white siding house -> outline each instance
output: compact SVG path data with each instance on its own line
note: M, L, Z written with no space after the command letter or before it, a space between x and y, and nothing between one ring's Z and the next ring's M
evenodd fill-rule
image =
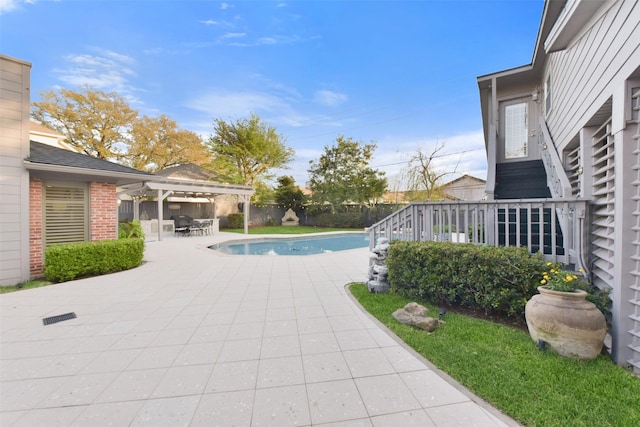
M613 302L611 324L612 356L617 363L631 366L640 374L640 25L640 2L629 0L606 1L586 0L551 1L546 0L532 64L478 77L488 163L487 192L489 200L540 197L543 192L556 199L589 201L589 212L567 212L582 221L587 230L590 250L585 256L594 284L603 289L608 289ZM522 183L531 183L524 189Z
M22 163L29 154L29 145L23 143L29 139L29 121L30 79L31 63L0 55L0 152L1 156L0 171L0 239L0 283L9 283L14 284L29 278L29 174Z

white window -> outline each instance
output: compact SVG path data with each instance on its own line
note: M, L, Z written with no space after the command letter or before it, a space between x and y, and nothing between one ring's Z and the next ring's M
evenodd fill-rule
M527 110L527 103L520 103L505 106L504 112L505 116L505 133L504 137L505 145L505 158L510 159L528 157L528 151L527 145L528 137Z

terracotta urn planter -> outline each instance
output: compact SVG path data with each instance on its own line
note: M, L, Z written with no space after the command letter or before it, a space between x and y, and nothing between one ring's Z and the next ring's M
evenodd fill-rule
M563 356L573 357L581 359L594 359L600 354L607 329L605 317L592 302L586 301L587 292L580 290L565 292L551 290L544 286L537 287L540 294L533 296L527 303L525 309L525 315L528 328L531 338L540 345L540 340L544 341L545 346Z

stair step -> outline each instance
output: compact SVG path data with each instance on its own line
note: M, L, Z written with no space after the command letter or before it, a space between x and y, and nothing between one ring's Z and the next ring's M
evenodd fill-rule
M547 180L544 166L541 160L506 163L501 163L496 165L496 176L495 199L501 199L547 198L552 196L547 186Z

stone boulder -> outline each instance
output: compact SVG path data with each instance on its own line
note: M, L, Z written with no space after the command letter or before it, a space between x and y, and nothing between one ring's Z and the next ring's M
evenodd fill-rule
M395 311L392 315L398 322L415 326L428 332L432 332L445 322L442 320L427 316L428 310L427 308L414 302L412 302Z

